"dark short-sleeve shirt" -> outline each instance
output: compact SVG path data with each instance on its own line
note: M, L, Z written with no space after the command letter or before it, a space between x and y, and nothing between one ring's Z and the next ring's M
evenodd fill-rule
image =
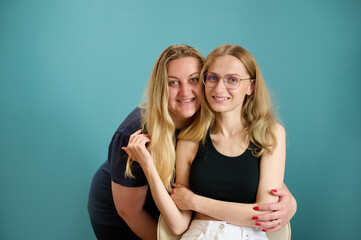
M109 145L108 158L100 167L93 178L90 191L88 205L88 209L91 219L99 224L128 227L124 221L118 214L115 207L112 195L111 184L111 180L126 187L137 187L149 185L142 169L138 163L134 162L132 166L132 173L136 178L125 177L125 172L128 155L121 148L128 145L130 135L141 128L141 110L137 107L129 114L116 131ZM144 209L151 214L151 215L156 221L160 213L155 204L149 188L146 198Z
M125 151L120 148L128 145L130 135L137 131L137 130L141 129L141 121L140 110L141 109L137 108L132 111L119 127L115 133L109 146L108 155L108 161L111 178L111 180L124 186L129 187L138 187L143 186L148 184L147 180L141 167L137 162L133 162L132 167L132 173L134 176L134 178L126 177L125 173L128 156Z

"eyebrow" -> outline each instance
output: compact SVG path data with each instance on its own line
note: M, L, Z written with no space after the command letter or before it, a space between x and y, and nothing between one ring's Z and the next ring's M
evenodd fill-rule
M224 75L226 76L233 75L238 75L236 76L240 77L240 75L236 73L231 73L229 74ZM220 75L214 72L209 72L210 74L214 74L220 76Z
M199 74L199 72L195 72L191 74L187 77L191 77L191 76ZM168 78L171 78L178 79L176 76L168 76Z

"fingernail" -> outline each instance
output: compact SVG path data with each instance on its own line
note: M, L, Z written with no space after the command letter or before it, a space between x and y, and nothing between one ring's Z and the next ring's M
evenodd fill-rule
M278 190L272 189L271 191L276 193L277 191Z
M261 230L264 232L266 232L266 230L264 229Z
M256 210L259 210L259 207L255 207L252 209Z
M252 217L253 220L258 220L258 217Z
M254 225L261 226L261 224L259 223L257 223Z

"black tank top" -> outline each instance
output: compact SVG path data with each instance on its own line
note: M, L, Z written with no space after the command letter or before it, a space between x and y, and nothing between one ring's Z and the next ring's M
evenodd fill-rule
M196 194L218 200L243 203L255 203L259 179L260 163L261 157L253 157L251 148L255 147L251 143L247 150L239 156L235 157L228 157L218 152L215 148L212 142L208 131L204 145L200 141L198 150L190 170L189 183L190 189Z

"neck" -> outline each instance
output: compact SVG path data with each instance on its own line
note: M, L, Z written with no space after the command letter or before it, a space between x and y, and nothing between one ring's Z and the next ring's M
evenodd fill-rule
M237 134L243 131L245 127L241 120L241 115L240 113L236 114L230 113L216 113L215 117L215 123L213 131L215 134L216 132L226 136L231 136L235 134Z
M195 117L185 118L177 118L173 116L171 116L173 121L175 125L175 128L178 129L184 129L188 127L193 122L194 118Z

